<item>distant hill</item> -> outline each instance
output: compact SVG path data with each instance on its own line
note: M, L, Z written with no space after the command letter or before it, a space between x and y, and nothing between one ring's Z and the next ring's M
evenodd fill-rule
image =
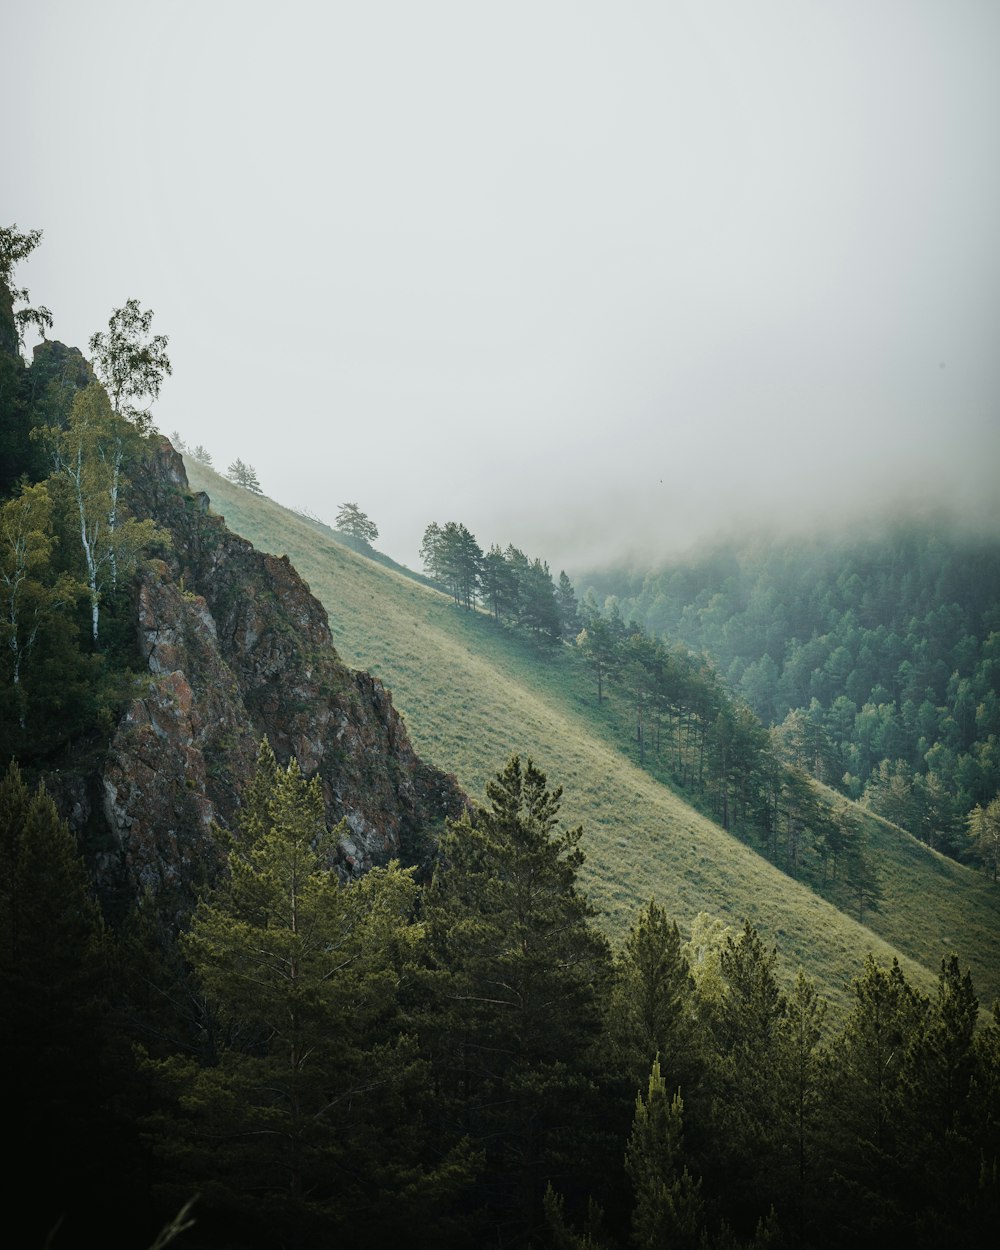
M578 586L602 605L613 601L623 618L706 654L765 724L778 725L801 712L819 745L811 772L958 859L966 855L966 816L976 805L987 806L1000 792L1000 536L939 519L891 523L861 534L732 543L673 559L658 568L610 569L582 575Z
M355 553L317 522L244 490L189 458L186 463L192 487L209 493L213 509L262 550L288 555L327 609L334 643L346 663L370 670L385 682L421 756L454 775L474 798L513 750L532 757L554 783L565 787L563 818L584 825L585 883L611 935L621 934L637 907L654 895L686 928L702 910L737 926L747 917L778 947L787 974L801 964L839 1005L869 949L884 961L898 955L908 974L928 988L942 957L954 950L969 965L984 1002L1000 995L1000 893L982 875L946 859L907 834L868 816L885 885L881 910L865 913L865 926L787 876L626 759L594 696L591 678L573 647L536 648L479 613L468 613L413 577Z

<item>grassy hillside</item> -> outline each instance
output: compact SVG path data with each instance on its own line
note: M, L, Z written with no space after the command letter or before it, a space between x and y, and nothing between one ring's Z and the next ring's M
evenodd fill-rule
M288 555L328 610L335 643L346 663L372 671L388 685L420 754L454 774L474 798L513 750L530 757L565 791L563 815L568 823L585 825L585 884L613 937L628 925L636 908L654 894L685 927L702 910L738 925L748 916L778 948L787 972L802 964L835 1002L844 1003L846 987L869 950L885 961L897 953L908 974L928 988L942 956L954 950L970 965L982 1000L1000 996L1000 892L978 875L936 855L903 832L872 821L885 879L885 904L863 926L772 866L626 759L612 739L578 656L569 648L540 652L499 630L486 616L463 613L444 596L399 572L358 556L305 518L236 487L203 466L187 462L192 488L206 490L230 527L269 552Z

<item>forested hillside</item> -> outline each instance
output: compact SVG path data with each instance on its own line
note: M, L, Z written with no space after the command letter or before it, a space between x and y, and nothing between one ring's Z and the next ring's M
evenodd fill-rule
M606 1250L678 1244L709 1250L990 1245L1000 1203L1000 1007L980 1008L1000 990L1000 896L993 882L873 817L864 820L789 763L709 663L585 602L539 558L498 544L485 555L463 525L430 523L424 537L428 574L443 590L387 566L370 547L378 528L354 505L340 506L347 547L321 523L264 499L251 466L235 461L228 480L180 459L143 408L169 370L165 340L131 299L82 352L44 341L26 364L18 331L47 317L10 278L38 234L0 230L0 582L3 590L0 809L0 1062L8 1079L10 1223L23 1245L257 1250L407 1247Z
M660 650L646 635L602 619L613 660L620 644L632 660L606 674L602 698L585 638L577 645L559 645L530 625L498 624L491 612L465 610L451 593L440 594L354 554L314 521L252 494L190 459L191 482L209 493L219 511L266 550L287 551L329 609L334 642L350 662L370 668L387 681L421 752L453 770L470 793L482 790L494 760L523 749L564 785L568 819L585 826L585 883L614 932L624 930L635 904L653 893L685 925L703 910L739 923L747 915L777 940L790 962L801 961L837 1000L863 947L877 934L931 970L953 942L974 968L988 999L1000 994L1000 895L983 874L947 861L927 846L810 789L799 769L786 773L765 732L729 696L724 683L696 657L667 649L669 664L656 663ZM732 838L716 822L727 785ZM656 699L680 700L669 725ZM844 831L837 868L825 847ZM644 720L644 749L636 739L637 703ZM741 795L755 798L743 813ZM720 724L736 736L719 738Z
M1000 542L994 535L976 534L944 521L893 525L864 537L736 546L675 562L653 572L587 574L582 580L602 605L615 604L622 617L706 654L766 725L774 725L787 751L814 775L949 854L981 864L995 875L997 867L996 826L1000 811L994 804L1000 789Z

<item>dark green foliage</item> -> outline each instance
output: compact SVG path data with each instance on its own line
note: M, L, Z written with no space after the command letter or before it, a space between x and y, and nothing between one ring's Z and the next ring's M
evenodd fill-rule
M657 1250L665 1245L681 1250L696 1250L703 1244L705 1213L700 1181L693 1179L684 1161L683 1140L683 1100L679 1092L670 1097L656 1058L649 1074L647 1097L638 1096L632 1132L627 1145L625 1166L633 1186L635 1198L632 1216L632 1244L641 1250Z
M106 986L102 926L73 837L43 787L30 794L13 762L0 782L0 1063L6 1078L5 1120L11 1142L17 1144L5 1163L10 1194L18 1194L18 1231L25 1244L41 1245L60 1222L68 1244L81 1244L109 1215L98 1185L99 1153L107 1151L106 1164L116 1166L109 1149L113 1124L103 1101L108 1092L102 1060Z
M403 1033L398 994L421 934L412 917L416 888L411 874L391 864L344 888L331 865L339 830L326 831L319 783L305 781L294 762L280 771L265 742L259 759L257 777L231 848L229 876L200 907L182 944L213 1013L222 1026L217 1047L199 1058L177 1055L151 1065L178 1099L173 1112L153 1122L158 1144L177 1176L190 1175L189 1186L205 1186L204 1203L210 1211L249 1229L251 1220L262 1225L255 1235L274 1244L292 1229L298 1245L322 1244L336 1228L341 1244L361 1245L402 1235L399 1211L389 1200L401 1189L407 1194L407 1217L429 1217L468 1172L469 1154L461 1145L434 1160L425 1156L420 1128L422 1087L415 1044ZM364 1236L352 1232L349 1217L363 1222Z
M514 1242L540 1220L546 1183L551 1180L559 1189L588 1136L581 1117L592 1096L588 1054L601 1030L601 994L610 962L606 943L589 924L593 911L575 883L582 858L579 831L557 828L561 790L548 790L545 775L515 755L487 789L489 805L450 825L440 844L441 861L425 900L436 1006L430 1026L439 1089L448 1113L486 1152L490 1183L482 1196L497 1238Z
M557 593L547 562L539 559L530 560L523 552L511 545L504 552L495 544L485 556L474 535L462 523L448 522L443 527L435 523L428 524L422 539L420 554L428 575L451 593L455 603L470 610L482 602L495 620L522 627L535 636L557 642L563 635L573 589L566 578L561 600Z
M357 541L364 548L370 547L378 537L378 527L355 503L349 502L340 505L335 520L336 529ZM242 486L248 483L239 482Z
M996 538L967 535L947 524L913 523L864 540L796 542L712 554L644 575L608 574L592 578L595 588L618 595L621 607L653 634L670 636L708 654L766 724L782 724L782 753L810 774L849 793L945 853L962 855L961 823L968 810L992 801L1000 788L1000 551Z
M93 334L88 343L97 375L106 391L115 414L145 433L152 427L149 409L138 406L143 401L157 399L164 379L172 373L172 366L166 352L168 341L167 336L151 334L152 310L142 310L137 299L129 299L122 308L114 310L109 320L107 331Z
M616 1070L621 1072L633 1089L641 1086L657 1056L672 1088L680 1088L687 1099L702 1078L706 1060L693 979L682 949L681 934L675 921L671 921L664 910L653 899L638 916L614 962L614 974L607 1028Z

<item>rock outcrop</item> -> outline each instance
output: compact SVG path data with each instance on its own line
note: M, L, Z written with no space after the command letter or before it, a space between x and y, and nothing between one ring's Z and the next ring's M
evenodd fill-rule
M371 674L346 669L333 648L326 612L286 557L267 556L227 529L223 519L209 512L207 496L190 494L181 458L164 439L145 474L133 484L130 502L136 516L152 518L171 539L138 579L135 603L139 646L148 672L119 722L103 767L101 803L109 834L96 867L103 886L134 897L147 890L189 893L195 883L213 875L221 858L213 827L230 827L253 771L259 741L266 735L280 763L295 758L306 775L320 777L330 825L346 820L350 833L341 840L338 868L347 877L397 856L413 863L425 855L434 828L466 803L454 779L423 763L415 754L388 692Z

